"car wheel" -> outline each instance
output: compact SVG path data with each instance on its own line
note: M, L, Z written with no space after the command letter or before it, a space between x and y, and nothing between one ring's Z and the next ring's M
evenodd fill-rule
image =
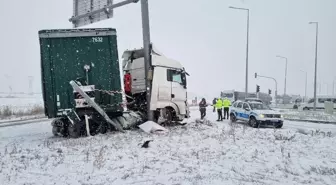
M282 128L283 124L282 123L278 125L277 124L276 128Z
M255 118L256 117L251 116L249 120L249 125L254 128L256 128L260 125L259 124Z
M309 108L308 107L304 107L303 110L309 110Z
M231 113L230 115L230 119L232 122L236 122L237 120L235 114Z

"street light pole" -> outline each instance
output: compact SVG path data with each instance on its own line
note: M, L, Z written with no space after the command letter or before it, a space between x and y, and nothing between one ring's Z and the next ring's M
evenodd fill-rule
M314 80L314 111L316 111L316 90L317 82L316 84L317 78L317 54L318 48L317 50L318 44L318 22L309 22L309 24L315 24L316 26L316 36L315 51L315 65Z
M239 8L230 6L229 8L234 9L247 11L247 34L246 51L246 65L245 82L245 99L247 98L248 94L248 67L249 51L249 9L243 8Z
M286 88L287 74L287 63L288 59L286 57L280 56L279 55L275 57L281 58L286 60L285 70L285 74L284 89L284 97L286 94Z
M304 101L306 99L307 95L307 72L303 70L300 70L300 71L305 73L305 96Z

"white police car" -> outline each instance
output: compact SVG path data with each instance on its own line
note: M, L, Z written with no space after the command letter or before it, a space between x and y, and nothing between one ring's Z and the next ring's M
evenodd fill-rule
M267 106L264 104L260 102L250 101L236 101L230 108L230 119L234 122L238 120L245 121L247 121L249 125L255 128L259 127L261 125L269 125L273 126L277 128L281 128L283 125L284 120L283 117L280 112L271 109Z

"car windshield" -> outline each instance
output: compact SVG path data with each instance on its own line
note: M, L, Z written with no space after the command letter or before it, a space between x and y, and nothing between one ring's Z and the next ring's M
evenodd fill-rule
M249 103L250 106L252 110L270 110L270 109L267 105L259 103Z

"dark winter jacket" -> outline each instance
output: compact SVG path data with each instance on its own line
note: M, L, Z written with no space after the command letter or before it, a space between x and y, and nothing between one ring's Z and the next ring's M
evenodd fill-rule
M217 98L214 98L212 104L213 105L215 105L217 101Z
M199 104L199 108L201 109L205 109L207 106L206 100L203 98Z

